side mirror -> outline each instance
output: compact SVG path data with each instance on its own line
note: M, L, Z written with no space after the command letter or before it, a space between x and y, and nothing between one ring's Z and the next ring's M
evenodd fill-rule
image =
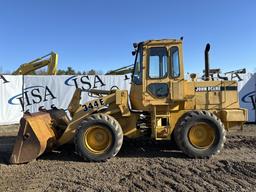
M137 43L133 43L133 47L136 49L138 46L138 44Z
M192 80L193 82L196 78L198 76L194 73L192 73L191 72L190 77Z

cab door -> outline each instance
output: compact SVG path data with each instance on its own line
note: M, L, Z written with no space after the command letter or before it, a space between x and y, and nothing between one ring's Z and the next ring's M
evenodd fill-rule
M169 70L168 63L168 52L167 48L163 46L164 47L149 47L147 51L147 61L146 80L145 85L146 89L145 98L145 104L152 105L164 105L168 103L169 93L169 87L170 89L168 70Z

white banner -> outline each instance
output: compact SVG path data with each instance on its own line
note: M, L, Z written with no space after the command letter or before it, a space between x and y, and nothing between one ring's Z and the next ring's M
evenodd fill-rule
M80 88L85 91L82 94L82 98L80 102L81 104L91 99L86 91L90 89L101 89L105 90L118 89L123 89L130 90L130 77L123 75L114 76L106 75L91 75L69 76L65 75L55 76L33 76L28 75L26 76L3 76L7 80L0 79L3 82L0 82L1 90L1 97L0 104L1 108L0 113L0 125L4 125L9 124L18 123L23 114L22 111L37 112L40 106L46 109L50 109L52 105L58 108L62 108L66 110L76 88ZM24 87L22 95L22 86ZM24 85L21 83L24 82Z
M6 75L4 76L0 76L0 125L2 125L18 123L23 114L21 105L17 102L18 103L11 104L12 97L18 95L19 99L21 99L22 95L22 77L21 75L15 76L10 75Z
M19 76L5 75L0 77L0 125L18 123L23 114L23 108L24 106L24 111L29 110L29 112L37 112L39 107L43 106L45 109L50 109L52 104L53 105L59 108L67 109L69 103L76 88L82 88L85 92L82 93L82 97L81 104L91 99L86 91L86 90L93 89L101 89L105 90L116 89L116 88L130 90L130 77L123 75L118 76L104 75L95 76L91 75L69 76L65 75L55 76ZM238 82L239 88L238 86L240 101L240 106L248 109L250 122L256 122L256 74L249 74L241 75L243 80ZM22 93L22 87L24 87L23 94Z
M130 89L130 79L122 75L118 76L103 75L99 75L69 76L61 75L59 76L25 76L24 81L25 86L24 93L25 103L24 101L25 111L29 109L29 112L36 112L40 106L44 106L46 109L50 109L52 104L59 108L67 109L69 103L71 99L76 88L80 88L85 91L82 94L81 104L87 101L93 99L88 96L88 92L85 90L96 89L101 89L105 90L116 89Z
M248 111L248 116L249 122L256 122L256 74L253 74L249 73L242 76L241 76L243 80L238 82L238 88L240 101L240 105L242 108L246 108Z

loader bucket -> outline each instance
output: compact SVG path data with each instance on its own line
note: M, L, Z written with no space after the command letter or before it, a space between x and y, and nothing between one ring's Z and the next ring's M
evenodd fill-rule
M40 156L47 149L51 149L53 145L56 140L55 131L51 126L52 124L52 120L50 114L46 112L37 112L39 113L28 114L24 115L24 116L20 121L20 126L18 134L10 159L10 163L13 164L25 163L33 160Z

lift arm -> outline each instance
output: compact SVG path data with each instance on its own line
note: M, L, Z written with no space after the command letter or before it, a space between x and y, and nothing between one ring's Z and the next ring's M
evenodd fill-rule
M50 75L56 75L57 73L58 58L58 54L54 52L52 52L42 57L40 57L30 62L20 65L20 66L16 71L11 74L16 75L27 75L34 71L43 67L48 66L47 74ZM49 59L44 59L47 58Z

